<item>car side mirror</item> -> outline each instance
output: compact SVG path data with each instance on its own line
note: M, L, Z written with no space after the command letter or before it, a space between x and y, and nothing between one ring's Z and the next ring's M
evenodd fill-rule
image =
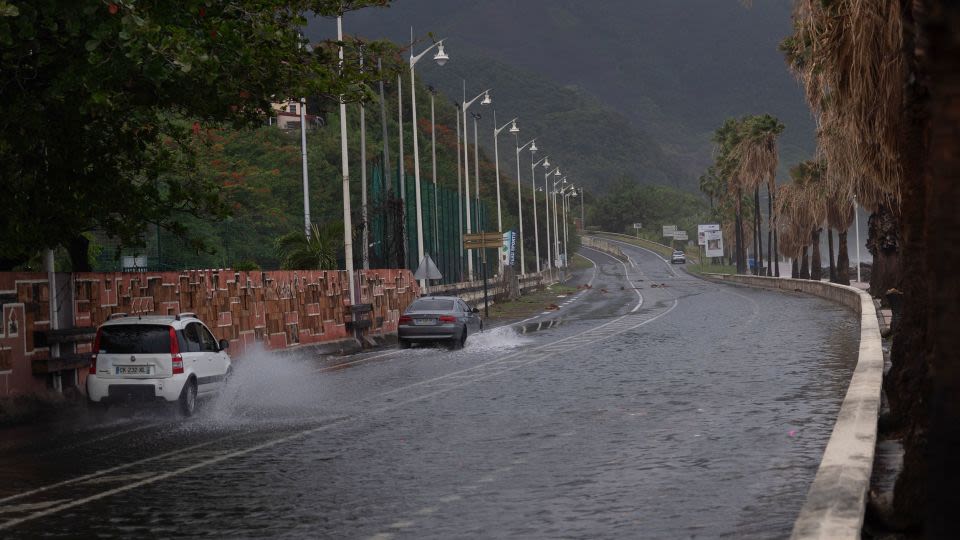
M473 313L478 313L480 312L479 308L475 307L471 309L472 314Z
M229 348L229 341L225 339L221 339L219 342L219 349L221 350L225 350Z

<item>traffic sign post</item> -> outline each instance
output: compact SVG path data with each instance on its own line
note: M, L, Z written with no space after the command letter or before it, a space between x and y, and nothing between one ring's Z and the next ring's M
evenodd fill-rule
M483 232L467 234L463 235L463 245L466 250L478 249L482 249L482 274L484 293L484 305L485 317L489 317L489 311L487 275L487 263L486 248L492 248L501 249L504 244L504 237L503 233L499 231L493 232Z

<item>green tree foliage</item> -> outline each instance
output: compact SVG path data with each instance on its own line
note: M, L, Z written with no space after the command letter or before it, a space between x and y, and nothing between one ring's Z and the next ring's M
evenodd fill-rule
M677 225L679 229L695 232L697 224L709 215L707 204L699 197L688 192L665 186L651 185L638 185L622 177L610 191L598 198L589 210L588 223L592 226L599 226L601 230L617 232L633 232L632 223L641 223L646 231L653 232L658 238L661 225Z
M275 247L281 260L281 268L286 269L337 269L337 257L343 247L343 223L327 224L321 227L314 223L311 227L311 234L308 238L303 232L292 232L284 235L277 239Z
M0 268L8 268L29 258L37 249L68 245L76 270L85 267L87 241L82 233L96 229L127 244L139 244L149 222L183 235L185 230L179 217L190 214L219 219L229 213L216 182L197 171L196 156L210 143L208 128L223 125L241 126L261 122L272 101L290 96L343 96L349 100L359 99L365 91L361 75L350 63L340 72L334 46L310 48L300 34L307 13L328 16L369 5L386 5L386 0L344 1L332 0L235 0L230 2L178 1L31 0L2 2L0 15L0 173L6 193L0 201Z

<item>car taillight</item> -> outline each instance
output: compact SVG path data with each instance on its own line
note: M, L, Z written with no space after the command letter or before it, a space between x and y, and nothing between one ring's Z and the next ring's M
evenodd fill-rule
M412 318L410 316L404 315L399 318L399 324L409 324L412 322Z
M456 322L456 318L457 317L446 315L439 317L439 321L442 322Z
M170 349L172 360L172 374L182 374L184 371L183 360L179 350L179 345L175 329L171 326L169 327Z
M93 375L96 373L97 361L97 356L98 356L101 337L101 330L98 329L95 338L91 352L91 359L89 367L89 374Z

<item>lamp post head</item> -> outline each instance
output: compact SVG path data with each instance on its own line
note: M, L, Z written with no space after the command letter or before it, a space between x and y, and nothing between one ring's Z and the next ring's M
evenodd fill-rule
M439 66L443 66L449 59L449 57L446 53L444 49L443 43L441 40L438 44L438 49L437 53L433 57L436 62Z
M536 147L535 141L533 141L530 148L530 152L533 153L537 152L538 150L537 145Z
M555 170L554 176L561 176L561 173L559 167ZM563 182L565 183L566 181L564 178Z
M511 128L510 126L509 132L515 134L520 132L520 130L517 126L516 124L516 120L511 121Z
M542 165L545 169L549 167L550 166L549 159L547 158L545 158L543 163Z
M487 105L492 103L492 100L490 96L488 91L487 91L485 92L484 93L484 97L482 101L481 100L481 105Z

